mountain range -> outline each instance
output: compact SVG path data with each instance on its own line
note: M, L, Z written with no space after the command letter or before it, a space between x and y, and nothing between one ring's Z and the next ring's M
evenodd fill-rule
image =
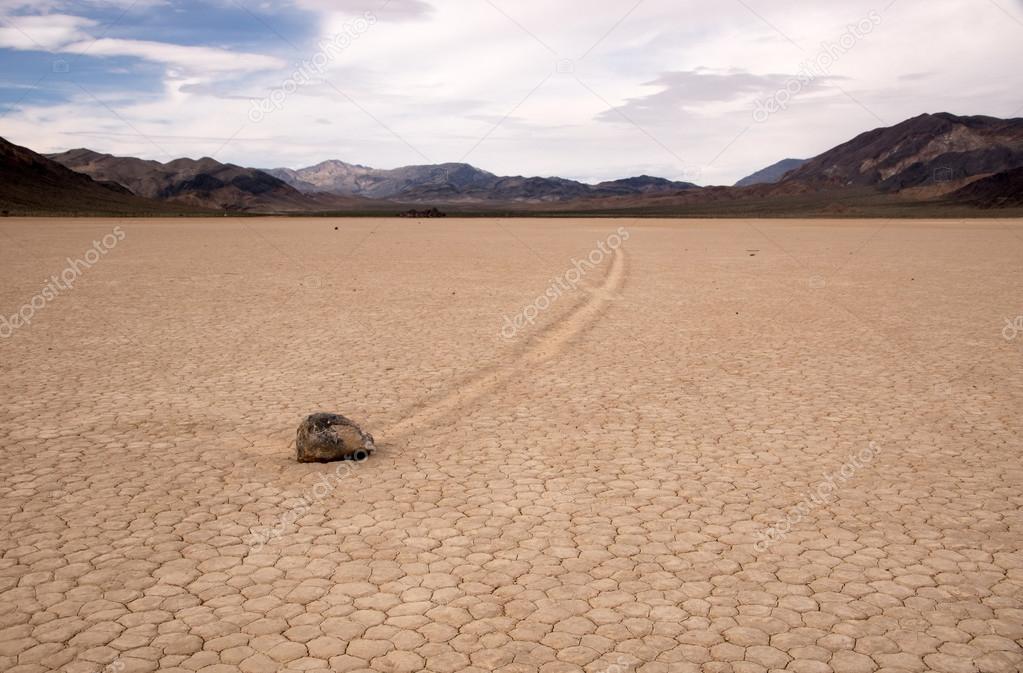
M0 137L0 209L5 214L78 214L82 213L113 214L174 214L188 210L166 202L141 198L133 194L130 190L115 182L97 181L23 147L17 146Z
M917 116L895 126L869 131L808 161L785 177L786 181L800 182L818 188L850 186L872 186L886 192L897 192L916 187L937 185L947 191L963 186L972 179L1023 166L1023 119L1001 119L983 116L960 117L946 113Z
M118 184L137 196L215 210L291 212L297 211L343 209L358 205L359 200L318 192L302 193L280 180L262 171L221 163L207 156L197 160L183 158L164 163L130 157L117 157L84 149L75 149L59 154L52 154L47 157L68 168L99 181Z
M514 202L542 203L618 195L676 191L697 188L693 183L671 181L661 178L641 176L591 185L576 181L555 177L498 176L465 163L449 163L433 165L415 165L392 169L376 169L336 160L330 160L302 169L277 168L265 171L304 192L326 192L342 195L394 200L409 203L441 202L445 203Z
M1003 209L1023 207L1020 196L1023 164L1023 120L941 113L920 115L895 125L868 131L809 160L785 159L751 175L730 187L703 186L644 175L592 184L556 177L499 176L463 162L378 169L331 159L306 168L255 169L220 162L208 157L160 162L78 149L44 156L0 139L0 209L17 213L67 212L140 213L224 212L269 213L394 213L403 204L428 204L463 213L596 213L686 215L936 214L937 209Z

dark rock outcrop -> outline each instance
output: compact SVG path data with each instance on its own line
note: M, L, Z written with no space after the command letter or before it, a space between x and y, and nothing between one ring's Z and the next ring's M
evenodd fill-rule
M1023 206L1023 167L1021 167L989 176L975 181L949 195L951 201L981 208L998 208L1019 207Z
M425 210L420 210L412 209L398 213L398 217L425 218L442 217L446 217L446 213L440 211L435 207Z

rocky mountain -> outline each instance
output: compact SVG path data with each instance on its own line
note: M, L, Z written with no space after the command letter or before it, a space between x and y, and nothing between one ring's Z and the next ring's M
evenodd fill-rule
M590 185L577 181L554 177L499 176L464 163L408 166L394 169L375 169L334 159L301 169L276 168L265 171L302 191L322 191L341 195L383 199L412 203L484 203L535 203L558 202L589 198L671 192L696 188L692 183L671 181L661 178L642 176Z
M735 183L734 187L745 187L760 184L773 184L778 182L789 172L800 167L808 161L804 159L796 159L788 158L771 165L741 179Z
M1023 119L1002 119L984 116L958 116L946 113L920 115L893 126L868 131L810 160L786 176L782 183L799 183L815 189L855 186L872 186L886 192L895 192L916 187L933 186L950 191L962 186L973 176L992 174L1023 166Z
M894 126L868 131L783 173L778 182L760 182L742 187L705 187L694 190L573 201L563 205L566 210L583 213L609 212L674 216L861 216L865 217L906 216L939 216L945 213L963 214L968 209L1023 208L1023 173L1023 119L1001 119L983 116L961 117L945 113L915 117Z
M184 158L164 163L130 157L118 157L85 149L75 149L63 153L50 155L49 158L77 172L122 186L137 196L219 210L266 212L283 212L323 210L351 207L356 201L325 194L303 193L279 179L258 170L222 163L208 157L196 160Z
M433 190L440 188L455 192L465 189L485 187L492 184L498 177L467 164L453 163L408 166L396 169L382 170L336 160L329 160L306 168L296 170L284 168L266 170L266 172L305 192L319 191L348 196L360 196L377 199L388 199L416 189Z
M929 201L966 186L972 180L1023 166L1023 120L941 113L921 115L892 126L868 131L809 160L785 159L735 183L741 190L699 188L690 183L640 176L591 185L556 177L502 177L463 163L415 166L384 170L330 160L304 169L275 169L268 172L302 191L324 191L342 195L382 198L411 203L476 204L503 204L513 207L534 205L575 208L586 203L610 207L619 204L630 208L653 199L659 203L718 203L744 199L787 198L806 193L861 188L886 194L899 193L908 200Z
M71 170L59 163L24 147L18 146L0 137L0 210L15 214L167 214L200 211L137 197L130 191L115 183L97 181L86 175Z

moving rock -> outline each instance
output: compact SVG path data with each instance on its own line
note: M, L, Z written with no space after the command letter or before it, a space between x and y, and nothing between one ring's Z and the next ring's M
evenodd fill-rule
M372 435L361 430L357 424L342 415L327 413L315 413L306 418L297 429L296 456L298 462L303 463L317 462L322 463L343 460L364 460L376 450Z

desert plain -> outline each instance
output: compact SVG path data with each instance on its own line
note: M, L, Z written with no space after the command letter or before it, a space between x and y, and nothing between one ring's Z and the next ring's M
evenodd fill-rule
M176 671L377 671L597 673L724 672L745 673L1006 672L1023 670L1023 293L1023 223L1018 220L778 220L177 218L137 219L0 219L0 315L32 306L30 322L5 330L0 349L0 669L9 673ZM365 461L307 466L293 461L295 427L314 411L343 412L375 436L378 451ZM95 243L104 249L65 289L43 290ZM597 249L600 263L576 265ZM616 231L622 244L603 252Z

